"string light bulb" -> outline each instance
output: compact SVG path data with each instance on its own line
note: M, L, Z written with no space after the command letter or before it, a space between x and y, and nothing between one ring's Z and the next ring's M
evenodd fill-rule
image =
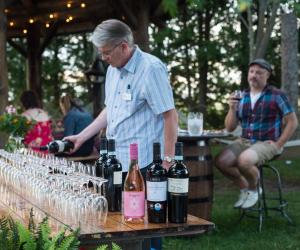
M45 25L46 28L49 28L50 26L49 22L48 24L47 22Z
M71 8L72 4L70 2L68 3L67 4L67 8Z
M29 21L30 24L34 23L34 19L30 18Z
M83 4L82 2L80 6L82 7L80 8L85 8L86 6L87 5L83 2Z
M11 27L14 26L14 22L12 20L9 24Z
M8 9L4 9L4 13L8 13L9 12Z
M23 29L23 33L26 34L27 34L27 29Z
M49 17L51 19L55 18L54 17L54 14L50 14Z

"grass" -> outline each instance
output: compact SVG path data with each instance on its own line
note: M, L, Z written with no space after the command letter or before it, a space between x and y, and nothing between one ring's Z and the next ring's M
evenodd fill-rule
M239 211L232 207L237 198L238 194L238 190L215 169L215 179L214 202L212 214L212 222L214 222L216 227L213 231L206 234L194 237L174 237L164 238L163 243L163 249L186 249L191 250L195 249L222 250L286 250L291 249L296 250L300 250L300 180L300 160L298 156L298 159L291 159L292 162L286 162L286 160L274 161L274 164L278 169L282 176L284 189L284 198L289 201L288 213L294 221L296 225L289 225L286 220L277 212L271 210L270 214L271 218L267 218L263 223L262 232L258 233L258 219L244 218L242 222L238 223L239 215ZM265 178L271 191L274 191L271 184L274 179L272 175L266 172ZM217 148L213 153L214 155L221 149Z

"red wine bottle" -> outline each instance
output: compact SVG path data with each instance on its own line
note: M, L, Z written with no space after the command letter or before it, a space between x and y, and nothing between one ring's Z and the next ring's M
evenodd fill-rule
M187 220L188 193L189 178L189 174L187 169L183 162L183 146L182 142L177 142L175 146L175 156L174 158L175 162L170 168L168 172L168 218L169 222L176 223L185 223Z
M138 144L130 144L130 164L129 168L124 184L124 221L130 223L144 223L145 207L145 186L143 178L139 168L138 161Z
M108 203L108 210L112 212L119 211L121 211L122 199L122 166L118 159L116 158L115 145L115 140L113 139L109 139L108 142L108 158L104 167L103 177L109 181L105 183L105 186L106 196Z
M41 152L42 151L44 151L48 150L48 152L53 153L60 153L69 152L72 148L73 150L74 146L73 142L72 142L68 140L55 140L49 143L48 144L48 145L40 147Z
M167 206L167 173L166 169L162 167L161 151L161 147L160 143L153 143L153 162L147 170L146 178L147 196L147 203L148 221L152 223L166 223Z
M100 149L99 153L100 155L97 161L96 160L95 169L95 173L97 177L103 177L103 169L106 163L107 159L107 139L105 138L101 138L100 141Z
M107 139L105 138L101 138L100 141L100 148L99 153L100 155L98 159L95 164L95 173L96 177L104 177L104 169L107 159ZM106 194L104 183L102 183L100 190L97 186L97 193L100 193L104 195Z

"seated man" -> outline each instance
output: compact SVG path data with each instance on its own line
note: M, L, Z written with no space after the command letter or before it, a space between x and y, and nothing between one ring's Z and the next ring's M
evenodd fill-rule
M298 125L297 118L293 109L290 105L286 96L282 91L268 84L267 81L271 74L272 69L269 63L263 59L257 59L249 64L248 79L249 89L243 92L242 100L237 100L232 94L229 98L229 110L225 119L225 127L230 133L240 124L242 128L242 136L233 143L225 148L216 158L216 166L222 173L233 181L240 189L240 195L238 200L234 205L235 208L240 207L244 209L254 206L258 199L258 193L257 188L259 177L259 171L257 166L265 162L282 153L284 145L294 132Z

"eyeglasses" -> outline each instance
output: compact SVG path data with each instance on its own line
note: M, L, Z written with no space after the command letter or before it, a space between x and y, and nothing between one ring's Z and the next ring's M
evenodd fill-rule
M101 57L106 57L111 56L112 52L120 45L122 45L120 44L124 41L122 41L117 44L112 48L108 50L103 52L102 50L101 52L99 48L99 51Z

